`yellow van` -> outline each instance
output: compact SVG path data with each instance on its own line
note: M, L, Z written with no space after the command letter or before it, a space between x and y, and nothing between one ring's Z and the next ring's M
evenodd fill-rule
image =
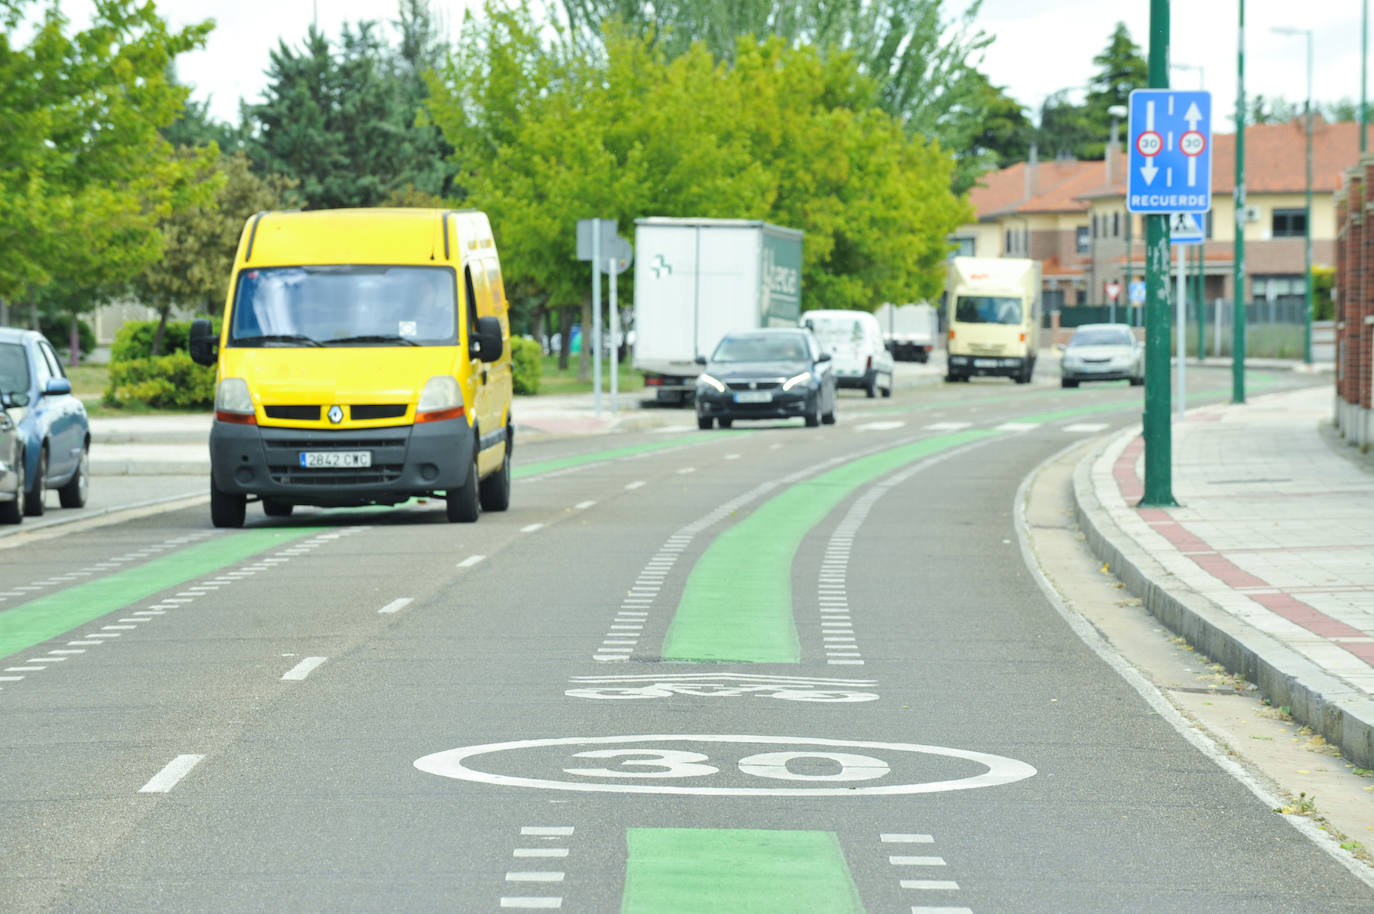
M482 510L504 511L510 500L512 436L508 311L495 242L488 219L482 212L409 209L358 209L329 211L258 213L245 224L234 263L222 325L217 339L208 320L193 322L189 349L196 363L218 366L211 448L211 517L215 527L241 527L250 496L259 499L267 516L288 517L296 504L335 507L401 503L417 495L442 497L449 521L474 522Z

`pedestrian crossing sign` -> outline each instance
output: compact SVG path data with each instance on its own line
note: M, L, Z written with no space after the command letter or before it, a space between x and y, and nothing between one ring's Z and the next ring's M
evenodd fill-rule
M1174 244L1188 244L1199 243L1204 240L1204 234L1201 214L1179 212L1170 214L1169 219L1170 241Z

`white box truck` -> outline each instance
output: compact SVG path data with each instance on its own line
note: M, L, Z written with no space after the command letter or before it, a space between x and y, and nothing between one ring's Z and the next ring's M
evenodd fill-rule
M696 357L709 356L722 336L731 330L797 326L801 305L802 232L755 220L651 217L636 219L634 306L634 369L644 374L646 387L660 403L691 403L700 369Z
M1018 383L1029 383L1033 374L1038 348L1040 321L1040 262L1029 259L955 257L950 259L947 284L948 364L945 381L967 381L974 375L1010 376Z
M927 362L931 353L938 344L939 330L938 312L934 306L924 303L916 304L910 303L897 306L884 302L874 313L881 328L886 346L896 360Z

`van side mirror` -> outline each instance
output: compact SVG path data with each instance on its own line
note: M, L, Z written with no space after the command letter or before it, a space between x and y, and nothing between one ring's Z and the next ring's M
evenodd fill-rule
M500 322L498 318L494 316L478 317L475 332L470 335L470 350L472 355L485 362L494 362L502 356L504 349Z
M188 348L191 359L198 364L206 366L211 366L215 364L217 357L218 341L214 333L210 319L199 318L192 322L188 338Z
M817 363L830 361L834 358L830 352L821 352L817 358Z
M694 357L694 362L699 365L706 365L708 361L706 356L702 355L698 355Z

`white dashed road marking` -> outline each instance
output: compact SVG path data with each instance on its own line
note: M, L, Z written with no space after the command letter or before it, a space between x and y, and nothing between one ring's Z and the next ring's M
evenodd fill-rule
M176 757L142 787L138 792L143 793L167 793L197 765L205 756L198 754L184 754Z
M971 427L972 423L962 422L939 422L931 424L925 426L925 429L939 431L956 431L965 429Z
M569 848L557 845L562 840L571 837L574 832L573 826L523 826L520 831L522 839L539 839L543 846L524 846L514 848L512 856L521 860L544 859L550 860L566 858L569 854ZM513 888L529 891L541 884L551 886L565 881L566 873L561 870L513 870L505 873L505 880ZM562 896L546 895L507 895L499 898L499 906L504 909L561 909L563 900Z
M906 423L904 421L891 420L887 421L877 421L861 424L857 426L857 430L862 431L887 431L905 427Z
M590 508L597 503L593 500L586 500L575 505L574 510L584 510Z
M543 523L533 523L521 528L520 532L525 533L531 533L541 529L545 526Z
M392 614L397 612L413 602L413 598L403 597L392 601L378 610L378 614Z
M1063 427L1063 431L1077 433L1090 433L1102 431L1110 426L1106 423L1075 423Z
M1009 422L996 426L996 430L1002 431L1019 432L1034 430L1039 427L1039 423L1027 423Z
M486 556L478 554L479 555L472 555L457 563L457 567L462 568L468 568L476 565L484 560Z
M302 660L294 667L281 677L283 681L302 681L315 669L328 659L324 657L307 657Z

